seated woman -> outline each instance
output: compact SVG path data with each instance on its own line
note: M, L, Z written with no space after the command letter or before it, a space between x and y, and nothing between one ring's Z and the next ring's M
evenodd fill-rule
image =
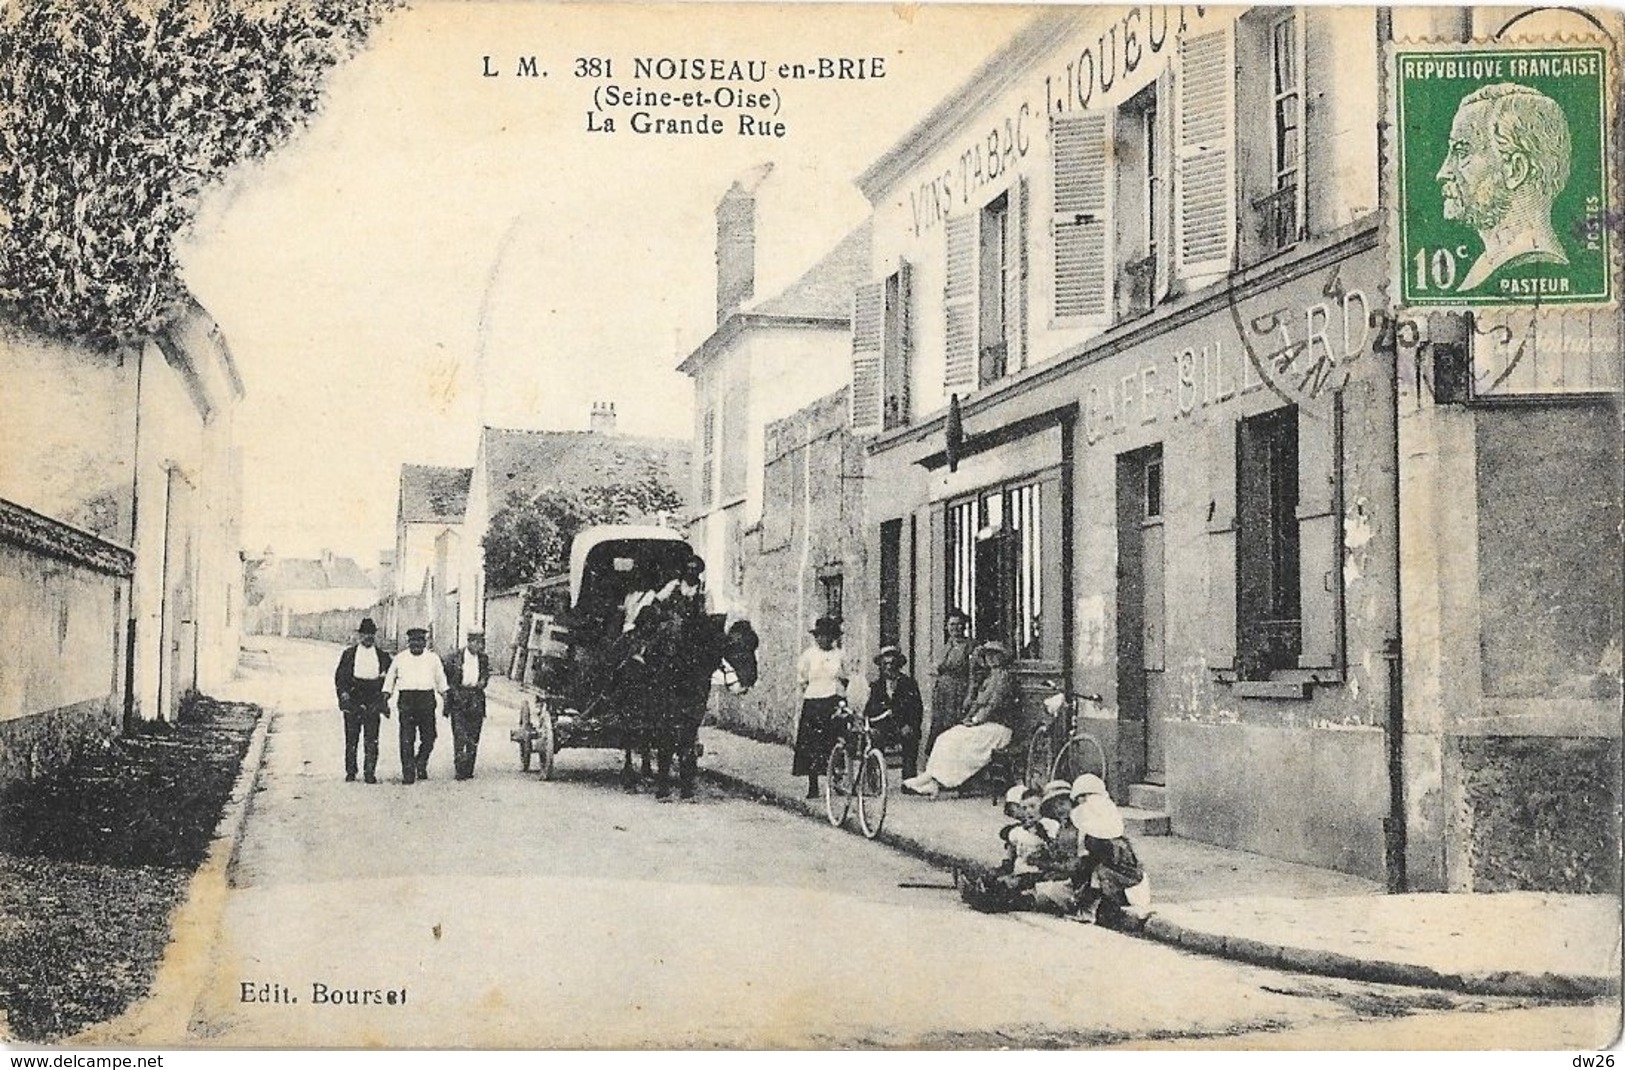
M1000 642L990 640L976 649L987 668L987 673L967 707L967 713L962 723L945 731L932 748L923 775L903 780L902 787L906 793L932 796L941 789L958 787L988 764L994 752L1008 744L1012 736L1011 725L1018 713L1019 689L1014 673L1010 670L1011 652Z

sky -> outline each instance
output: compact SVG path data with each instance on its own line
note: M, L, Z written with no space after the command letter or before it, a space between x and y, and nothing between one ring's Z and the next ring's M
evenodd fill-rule
M622 433L691 438L689 383L674 367L714 326L715 203L736 177L772 161L771 210L758 230L758 297L793 279L868 215L852 181L1031 16L1011 6L552 4L507 0L493 3L422 2L388 17L362 54L332 75L323 109L292 142L264 161L238 169L208 199L181 251L185 280L223 328L249 388L236 425L244 454L244 548L307 557L327 548L369 564L392 543L400 464L472 465L480 425L585 430L593 401L613 401ZM587 132L593 90L611 82L631 88L705 89L703 83L634 81L638 56L812 61L821 56L886 57L883 80L779 82L784 138L740 137L730 131L717 137L638 135L623 128L612 134ZM610 80L574 77L575 58L606 59L612 64ZM541 77L520 76L521 60L533 56Z

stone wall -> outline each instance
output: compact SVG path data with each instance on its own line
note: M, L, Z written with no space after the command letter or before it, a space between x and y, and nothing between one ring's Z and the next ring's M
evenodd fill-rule
M1617 894L1620 880L1619 856L1620 754L1618 739L1490 736L1458 739L1462 810L1458 817L1469 860L1472 891L1481 892L1521 890Z
M812 642L808 630L825 611L824 584L838 574L844 591L845 648L855 684L850 693L854 701L862 698L875 627L866 552L862 537L864 452L848 431L848 394L844 388L767 427L763 519L739 536L740 583L745 610L760 636L758 683L747 696L720 698L719 722L748 735L788 742L793 738L801 700L794 670L797 657Z
M128 550L0 500L0 606L0 647L6 652L0 664L0 784L17 777L33 777L71 758L79 748L109 738L119 726L123 702L125 613L131 557Z

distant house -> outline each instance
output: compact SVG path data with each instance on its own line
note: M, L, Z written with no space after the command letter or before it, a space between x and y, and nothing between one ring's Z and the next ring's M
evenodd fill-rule
M360 615L374 612L379 603L378 585L354 559L324 550L320 558L293 558L265 557L254 561L255 593L260 599L250 616L250 630L261 634L296 635L339 639L352 630ZM343 612L349 615L327 627L304 619Z
M469 495L471 469L403 463L400 474L393 578L389 581L384 621L379 621L382 632L397 644L403 641L406 628L432 625L433 606L442 596L431 583L436 561L436 543L446 531L460 532Z
M189 300L168 326L143 343L106 352L0 326L0 570L5 666L0 671L0 780L35 775L63 761L85 742L118 733L123 718L172 719L187 692L216 688L235 672L243 603L240 545L240 460L233 423L245 386L218 325L201 305Z
M782 291L754 302L759 243L755 232L757 184L741 180L729 188L717 205L717 325L711 334L678 366L694 383L694 450L690 539L707 561L710 586L726 585L732 594L740 594L741 535L762 521L766 426L846 386L851 370L851 314L853 289L868 271L871 240L867 223L852 231Z
M653 473L681 495L690 485L690 444L682 440L616 434L614 406L602 402L594 404L589 431L540 431L483 427L468 493L467 511L460 535L460 565L459 636L485 623L484 601L489 589L485 579L483 541L491 520L514 493L533 499L548 492L633 482Z
M765 177L758 169L732 185L717 204L717 326L678 368L694 381L695 445L690 540L708 562L708 585L746 612L761 636L763 675L749 698L723 700L721 715L726 723L787 738L793 733L798 698L792 666L812 624L820 615L846 619L846 646L865 649L872 620L849 604L867 587L865 550L858 526L862 513L863 451L850 432L846 409L853 356L851 345L853 291L868 275L872 233L867 223L849 233L784 289L755 301L762 250L755 228Z

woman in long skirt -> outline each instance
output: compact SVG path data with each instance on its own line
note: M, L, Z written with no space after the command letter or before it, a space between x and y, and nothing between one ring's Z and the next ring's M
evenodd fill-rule
M819 796L819 775L824 768L835 739L834 716L849 679L843 660L843 652L837 644L841 636L840 622L832 618L818 618L812 631L815 643L802 653L797 662L797 678L804 695L795 743L792 775L808 777L807 799Z

